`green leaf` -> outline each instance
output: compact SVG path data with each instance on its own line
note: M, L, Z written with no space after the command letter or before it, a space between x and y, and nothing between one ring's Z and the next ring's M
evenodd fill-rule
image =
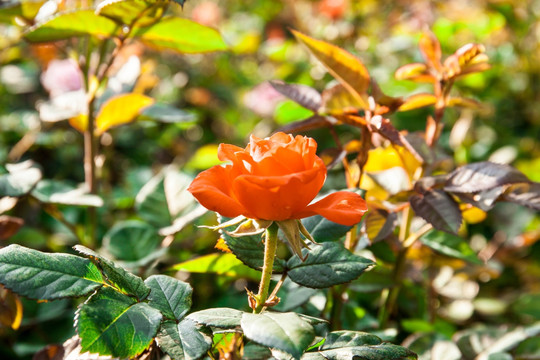
M187 318L192 320L199 324L214 327L226 329L231 329L236 328L240 326L242 317L244 312L235 309L229 308L211 308L192 313L187 316Z
M308 301L311 297L317 294L318 290L310 288L303 287L293 282L287 277L277 295L280 299L280 302L272 308L278 311L285 312L290 311L302 305Z
M374 335L368 333L353 331L335 331L328 334L326 340L322 346L320 350L326 350L347 347L351 347L365 345L378 345L382 343L382 340L378 337Z
M311 343L315 336L313 327L294 313L280 313L264 312L259 314L244 313L241 322L241 326L245 336L250 339L259 344L280 350L292 355L295 359L299 359L304 351Z
M159 310L165 318L173 320L181 320L191 307L192 303L192 295L193 289L189 284L169 276L161 275L152 275L145 280L145 284L151 289L151 291L148 297L149 305Z
M192 124L196 121L196 117L193 113L178 109L174 107L163 104L157 103L147 107L143 109L138 118L138 120L150 120L159 121L165 123L181 123Z
M140 221L132 220L117 222L104 236L103 240L103 244L106 250L117 259L127 261L136 261L142 259L155 251L158 247L162 239L157 233L156 229L148 224Z
M98 196L93 194L89 194L84 187L75 188L66 182L54 180L47 180L47 179L39 182L33 190L32 189L31 195L43 203L78 206L82 206L99 207L103 206L103 200Z
M162 172L154 177L147 183L141 189L137 195L135 201L135 207L140 217L151 224L157 227L164 227L171 224L172 220L167 204L167 199L164 186L164 176Z
M47 42L89 35L100 38L110 38L118 31L119 27L114 21L102 16L96 15L93 10L77 10L60 13L57 15L33 26L25 33L25 37L28 41L35 42Z
M447 256L448 256L464 260L477 264L482 264L482 261L478 258L476 254L465 240L457 236L437 231L432 231L419 239L423 244Z
M341 243L326 242L320 245L310 245L311 250L305 249L302 250L303 255L308 257L304 262L297 255L290 258L287 264L289 269L288 275L292 280L300 285L315 288L324 288L351 281L361 275L367 269L374 264L371 260L358 256L345 249Z
M179 323L167 320L162 325L157 338L160 348L170 356L174 360L194 360L199 359L211 348L213 339L211 331L208 328L197 326L192 320L186 319Z
M253 269L261 271L264 263L264 245L261 234L255 235L236 237L230 236L227 231L231 232L235 230L238 225L233 225L219 231L227 246L238 259L243 263ZM277 258L275 258L273 269L273 273L282 273L284 270L284 260ZM221 224L229 220L228 218L220 217L220 224Z
M173 270L180 270L195 273L213 273L235 278L248 278L256 281L260 280L261 273L244 265L241 261L237 259L235 255L229 253L221 254L211 254L181 263L177 264L172 267Z
M347 347L337 348L318 352L327 359L351 359L374 360L393 360L408 359L412 360L417 358L416 354L405 348L400 346L388 343L383 343L379 345L367 345Z
M11 245L0 249L0 283L6 287L19 294L30 298L42 300L53 300L68 297L74 297L85 296L103 284L102 276L96 266L86 259L81 257L65 254L50 254L16 245Z
M19 197L24 195L31 191L42 178L42 173L38 168L30 167L32 165L26 162L20 164L12 165L9 169L9 173L7 174L0 175L0 197L8 196L13 197Z
M312 235L313 239L317 242L323 242L336 241L345 236L348 231L353 227L351 226L347 226L335 223L319 215L315 215L307 218L301 219L302 223L308 232Z
M107 17L119 23L120 24L131 25L136 22L139 25L150 25L156 22L160 19L167 7L169 1L151 0L106 0L99 3L96 9L96 14Z
M145 27L136 27L133 31L133 36L145 43L159 49L168 49L183 53L202 53L216 51L222 51L228 48L218 31L212 28L208 27L187 19L175 17L164 17L156 24Z
M118 265L89 249L81 245L75 245L74 249L90 259L100 270L105 277L108 283L124 294L134 296L139 300L143 300L148 296L150 289L146 286L141 278L130 273Z
M22 2L14 1L9 1L5 4L0 4L0 23L11 23L15 24L15 17L19 16L23 18L28 20L32 20L37 14L42 6L45 2L45 0L36 0L34 1L26 1Z
M77 330L81 339L82 353L87 351L104 355L110 355L123 358L134 357L144 351L151 343L159 328L162 318L161 313L146 303L137 303L135 299L117 292L111 288L103 288L79 308L77 315Z
M456 235L462 222L462 215L458 205L454 199L442 190L428 190L425 193L411 196L409 200L412 208L416 214L431 224L436 229Z

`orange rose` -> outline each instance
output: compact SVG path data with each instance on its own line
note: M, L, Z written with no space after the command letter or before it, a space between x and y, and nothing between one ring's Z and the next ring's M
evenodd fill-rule
M259 220L281 221L302 218L318 214L336 223L350 226L358 223L367 209L365 201L357 194L346 191L332 193L316 203L310 204L322 187L326 177L326 168L323 162L316 154L317 143L311 138L277 133L268 138L262 139L252 136L249 143L245 149L230 144L220 144L218 154L219 160L232 162L225 166L215 166L199 174L193 181L188 190L192 193L203 206L226 217L235 217L242 215L248 218Z

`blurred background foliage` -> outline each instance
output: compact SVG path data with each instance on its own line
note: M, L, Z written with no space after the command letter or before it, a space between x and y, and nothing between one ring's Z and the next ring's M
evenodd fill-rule
M135 86L159 101L195 113L197 121L186 125L142 121L112 130L101 139L102 191L107 210L101 210L99 239L120 219L140 219L134 210L136 193L161 169L172 163L191 175L218 163L216 151L220 141L243 146L249 135L266 136L283 125L309 117L310 113L276 92L266 81L275 80L306 84L322 91L333 79L288 31L294 29L347 49L361 59L387 95L404 96L429 90L429 86L395 79L393 73L403 64L422 61L417 44L423 29L430 28L439 39L446 56L468 42L484 44L492 69L457 81L452 92L479 100L483 105L479 111L447 109L441 145L457 164L486 160L513 165L533 180L540 182L540 0L404 0L232 1L190 0L183 6L170 9L179 15L219 29L231 50L203 55L181 55L165 51L158 52L135 43L122 49L118 68L133 54L141 59L141 74ZM348 329L376 331L387 339L404 343L425 358L454 351L449 339L459 331L465 340L474 343L463 331L480 328L483 341L498 339L518 325L529 325L540 319L540 216L531 210L505 203L497 205L484 222L468 225L466 231L471 250L483 261L481 266L427 252L421 247L414 250L407 281L399 299L399 310L388 329L376 329L379 293L387 285L389 268L382 265L350 286L354 293L346 305L343 326ZM42 122L35 107L49 98L40 76L50 59L67 57L61 45L33 45L20 41L21 25L0 16L0 165L30 159L38 163L46 179L68 180L74 183L84 182L82 136L65 122ZM0 323L0 358L28 358L45 345L65 340L73 333L72 316L75 303L64 301L40 304L23 300L24 316L17 332ZM53 251L65 251L77 241L65 228L32 201L18 203L8 214L23 218L26 226L0 245L12 243ZM244 287L249 285L241 271L230 276L216 278L214 274L190 274L190 283L195 284L194 309L223 306L246 307ZM211 252L218 235L208 230L189 227L176 235L166 259L158 265L160 271L170 271L169 265ZM397 129L413 131L423 129L430 107L395 114L391 119ZM512 353L540 356L540 340L533 336ZM387 243L376 243L371 251L384 262L393 263L393 253ZM437 320L428 319L426 291L437 292ZM323 129L305 133L317 139L321 151L334 143ZM83 221L84 213L78 207L60 209L71 222ZM358 130L343 125L337 129L342 139L358 138ZM317 313L318 296L303 306L305 313ZM62 1L64 8L93 5L86 1ZM419 287L427 275L434 279L432 288ZM198 223L212 223L214 214L206 214ZM428 264L438 264L426 275ZM471 355L486 349L473 349Z

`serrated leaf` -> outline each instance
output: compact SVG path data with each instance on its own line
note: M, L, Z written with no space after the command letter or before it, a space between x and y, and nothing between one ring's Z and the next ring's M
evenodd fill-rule
M291 30L294 36L309 49L312 53L340 83L344 85L351 94L357 94L357 100L364 103L364 108L368 108L363 99L363 95L366 94L370 84L370 76L364 64L356 57L350 53L338 47L323 41L314 39L295 30Z
M163 275L152 275L145 280L145 283L151 290L148 300L148 304L161 312L165 318L173 320L181 320L191 307L192 303L192 299L191 299L193 290L191 286L187 283L171 277Z
M351 347L365 345L378 345L382 343L382 340L378 337L374 335L367 333L363 332L351 331L343 330L345 331L335 331L328 334L324 343L319 350L326 350L347 347Z
M0 250L0 283L18 294L34 299L43 300L53 300L68 297L80 297L88 294L104 284L102 276L94 264L84 258L66 254L50 254L16 245L11 245Z
M89 194L87 190L83 187L77 188L66 182L46 179L41 181L40 181L32 191L31 195L43 203L47 203L64 205L81 206L99 207L103 206L103 200L98 196L94 194Z
M228 253L224 254L211 254L181 263L174 265L171 269L197 273L211 273L236 278L248 278L256 281L260 280L261 273L245 265L232 254Z
M218 31L212 28L208 27L187 19L175 17L164 17L158 23L145 27L136 27L133 31L133 36L145 43L159 49L168 49L183 53L201 53L227 50L227 46Z
M95 294L79 308L77 315L77 330L81 339L81 345L83 353L87 351L104 355L110 355L123 358L134 357L144 351L151 343L159 328L162 318L161 313L146 303L137 303L135 299L122 294L111 288L103 288Z
M119 30L119 26L114 21L102 16L96 15L93 10L77 10L60 13L55 16L35 25L25 32L25 38L31 42L47 42L89 35L100 38L107 38L111 37Z
M372 242L376 242L380 240L384 239L391 234L397 225L397 214L394 212L389 213L384 210L375 208L370 211L366 214L365 221L366 232L368 237Z
M161 122L166 123L183 123L190 124L196 122L196 117L193 113L178 109L172 106L167 105L165 104L155 103L146 107L141 111L139 115L138 120L152 120Z
M520 205L528 207L535 210L540 211L540 183L522 183L520 184L514 184L507 188L505 192L501 198L502 201L507 201L516 203Z
M23 167L25 168L16 169L7 174L0 175L0 197L8 196L13 197L19 197L24 195L31 191L41 179L42 175L40 170L34 167Z
M414 195L409 198L410 204L415 213L431 224L436 229L454 234L457 234L462 222L462 215L458 205L450 196L443 191L439 190L430 190L421 195Z
M350 229L352 229L352 226L347 226L335 223L319 215L315 215L307 218L301 219L302 223L306 229L311 235L316 242L321 242L336 241L345 236Z
M192 320L185 319L179 323L167 320L162 325L159 333L157 339L160 348L170 356L174 360L194 360L199 359L211 348L213 340L211 331L206 328L198 326Z
M97 266L105 277L108 283L124 294L134 296L139 300L143 300L148 296L150 289L146 286L141 278L132 274L108 259L81 245L77 245L73 248L78 252L87 257Z
M172 221L172 218L168 208L164 184L164 174L160 173L154 177L141 188L135 199L135 207L140 217L156 227L164 227L170 225Z
M118 22L120 24L131 25L135 23L147 26L159 21L167 7L169 1L165 0L162 1L158 0L107 0L100 2L96 8L96 14L106 17Z
M296 359L300 359L303 352L313 340L315 335L313 327L303 320L296 313L280 313L265 312L258 314L244 313L241 320L241 326L245 336L255 342L265 346L283 351L291 355Z
M437 102L437 98L434 95L426 93L422 93L420 94L416 94L411 96L407 98L404 102L398 109L398 111L408 111L419 108L433 105Z
M324 288L351 281L359 276L366 270L375 264L370 260L356 255L345 249L341 243L329 242L319 245L314 244L310 245L310 250L306 249L302 249L303 256L308 258L303 262L298 256L291 257L287 264L290 279L300 285L312 288Z
M456 193L473 193L488 190L503 185L517 183L527 183L531 181L522 173L516 169L508 165L499 164L487 162L472 163L459 167L450 174L443 190Z
M103 240L103 244L107 251L117 259L125 261L136 261L142 259L157 250L162 239L157 233L156 229L148 224L140 221L132 220L117 222L104 236Z
M96 131L99 136L110 128L130 123L135 120L145 107L152 105L156 100L144 95L135 93L128 93L114 96L107 100L102 106L96 118Z
M302 106L307 109L317 112L321 106L322 102L321 94L316 90L308 86L300 84L288 84L284 82L280 81L270 81L271 86L277 91L283 95L289 98Z
M199 324L214 327L226 329L231 329L239 327L241 322L242 317L244 312L235 309L227 308L212 308L195 312L188 315L186 319L190 319Z
M236 257L243 263L253 269L261 271L264 263L264 245L261 234L255 235L236 237L229 235L228 232L234 231L238 225L233 225L221 230L221 235L227 246ZM273 273L282 273L284 270L284 261L278 258L275 258L273 269ZM220 224L228 220L224 218L220 218Z
M433 231L420 238L420 241L425 245L447 256L464 260L477 264L482 264L482 261L478 258L476 254L465 240L457 236L437 231Z

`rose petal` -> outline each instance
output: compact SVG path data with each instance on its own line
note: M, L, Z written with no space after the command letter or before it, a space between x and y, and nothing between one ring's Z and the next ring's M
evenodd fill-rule
M218 165L213 167L198 174L191 184L188 189L201 205L210 210L217 212L223 216L232 218L241 215L252 218L254 216L234 198L230 195L231 193L230 173L232 166L223 167Z
M365 200L359 195L355 193L347 191L340 191L331 194L320 200L310 205L302 212L296 215L300 218L316 215L321 215L329 220L342 225L351 226L359 223L364 213L368 210Z

